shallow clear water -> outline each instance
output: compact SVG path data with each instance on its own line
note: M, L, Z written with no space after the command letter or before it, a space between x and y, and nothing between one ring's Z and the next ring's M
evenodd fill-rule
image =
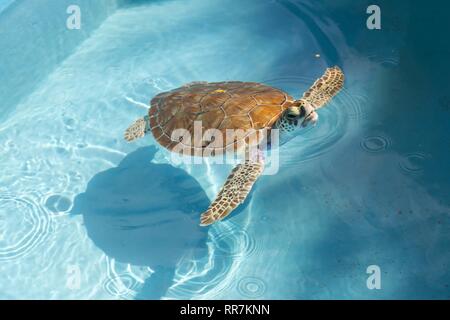
M27 79L26 58L9 54L3 66L8 72L1 95L0 138L1 169L0 180L0 298L87 299L221 299L450 298L449 203L449 102L445 73L449 68L443 60L448 50L434 12L406 1L382 2L383 30L373 31L365 29L366 7L371 3L347 1L185 1L126 1L107 8L103 21L93 21L81 37L66 29L24 44L24 51L41 50L54 63L33 65L31 79ZM242 80L263 82L285 90L297 98L329 65L340 65L346 74L345 90L327 107L319 111L320 122L281 148L279 174L261 177L247 201L227 219L208 228L198 227L199 213L206 208L232 167L214 164L173 166L170 155L150 137L128 145L122 138L123 132L134 119L146 114L142 107L156 94L192 81ZM382 289L368 290L366 268L375 264L381 268ZM25 1L18 1L0 12L0 21L27 9ZM57 16L65 29L65 3L47 11ZM10 54L14 52L5 36L1 43ZM57 40L73 49L51 45ZM432 40L427 29L435 32Z

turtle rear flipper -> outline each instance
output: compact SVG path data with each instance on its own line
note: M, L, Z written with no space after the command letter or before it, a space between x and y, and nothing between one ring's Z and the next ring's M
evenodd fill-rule
M127 128L124 134L124 138L129 142L144 137L150 130L148 120L148 116L145 117L137 120L132 124L132 125Z

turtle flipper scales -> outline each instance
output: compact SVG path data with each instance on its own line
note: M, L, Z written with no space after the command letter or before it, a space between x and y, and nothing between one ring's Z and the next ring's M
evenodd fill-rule
M213 202L211 204L207 210L201 216L201 226L206 226L223 219L227 216L240 204L244 202L252 187L255 182L264 170L264 164L263 160L246 160L245 162L236 166L228 177L225 183Z
M304 94L301 100L308 102L310 104L316 109L323 107L326 104L342 89L344 82L344 75L342 71L339 67L335 66L327 69L324 75L317 80L315 82Z
M135 121L132 125L127 128L124 134L124 138L129 142L144 137L146 133L150 131L147 117L143 117L145 118L140 118Z

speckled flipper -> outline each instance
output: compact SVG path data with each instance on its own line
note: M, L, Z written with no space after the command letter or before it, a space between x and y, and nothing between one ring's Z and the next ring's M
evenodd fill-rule
M124 134L124 138L129 142L145 136L150 130L148 120L148 116L146 116L146 117L138 119L129 127L126 130Z
M243 163L236 166L228 177L221 190L209 207L208 210L201 215L201 226L207 226L228 216L239 204L243 203L250 191L253 185L263 171L264 167L264 163L262 159L258 160L247 160Z
M304 94L301 100L303 100L311 105L315 109L321 108L326 104L342 89L344 82L344 75L342 71L339 67L335 66L336 67L328 68L323 76L317 80L315 82Z

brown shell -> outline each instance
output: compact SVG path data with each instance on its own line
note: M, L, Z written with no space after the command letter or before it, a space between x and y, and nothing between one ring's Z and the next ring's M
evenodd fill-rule
M226 151L241 149L244 142L249 139L249 134L253 129L257 131L262 129L271 128L283 111L291 105L293 98L282 91L278 89L258 83L248 82L220 82L212 83L203 82L189 84L171 91L159 94L151 100L151 107L149 112L151 131L157 141L169 150L185 154L204 156L221 154ZM226 129L240 129L247 130L245 136L240 136L229 143L226 137ZM223 138L219 138L214 134L215 140L209 139L205 132L209 129L219 129ZM194 130L198 130L201 126L202 135L194 135ZM176 132L176 128L186 130Z

